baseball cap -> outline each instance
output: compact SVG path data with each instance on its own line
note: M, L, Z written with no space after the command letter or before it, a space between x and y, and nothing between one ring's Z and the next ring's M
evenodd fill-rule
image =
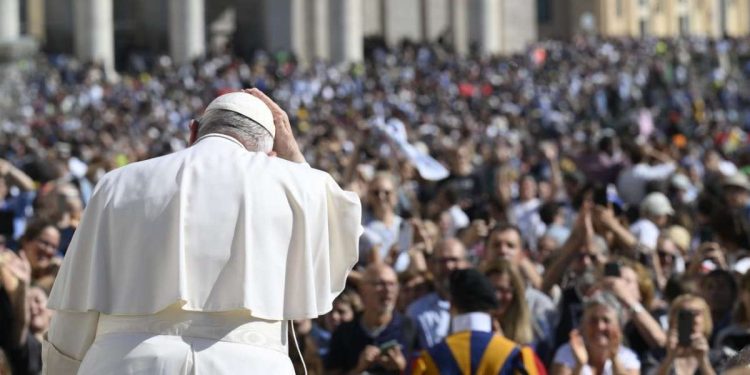
M750 191L750 182L748 178L745 174L741 172L737 172L737 173L725 178L723 182L723 186L728 187L737 187L746 190Z
M683 174L676 174L672 177L671 182L672 186L673 186L678 189L683 190L688 190L692 188L692 184L687 176Z
M654 192L647 195L641 203L640 207L643 214L662 215L670 215L674 214L674 210L669 200L663 193L658 192Z
M673 241L676 246L684 253L690 250L691 238L690 232L685 228L681 226L677 225L673 225L666 230L665 234L669 239Z
M273 138L275 135L275 127L272 112L264 102L258 98L250 94L243 92L232 92L220 96L214 99L205 109L204 114L214 110L225 110L237 113L254 121L270 132Z

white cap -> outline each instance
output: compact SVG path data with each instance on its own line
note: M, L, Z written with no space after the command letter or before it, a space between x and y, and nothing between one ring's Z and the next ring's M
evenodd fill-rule
M669 200L663 193L657 192L653 192L646 196L644 200L641 203L640 207L643 214L650 215L674 215L674 210Z
M271 133L272 137L275 137L275 129L272 112L265 103L258 98L250 94L243 92L232 92L220 96L213 100L207 107L204 112L205 114L213 110L225 110L234 112L246 117L258 123Z

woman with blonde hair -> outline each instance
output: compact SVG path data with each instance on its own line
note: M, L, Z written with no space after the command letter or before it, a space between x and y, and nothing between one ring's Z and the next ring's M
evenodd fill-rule
M684 294L675 299L670 307L669 316L669 332L667 346L667 354L659 365L657 374L662 375L672 374L681 375L692 375L698 373L705 375L712 375L717 374L709 358L709 352L710 348L708 340L713 330L713 325L710 307L703 298L690 294ZM679 315L688 315L692 317L692 330L689 344L680 344L678 337Z
M484 269L484 273L493 286L499 303L499 307L492 316L498 324L498 328L505 337L520 344L532 346L537 354L543 359L550 352L552 340L552 328L544 318L534 319L531 314L525 295L526 284L518 269L505 259L499 259L488 264Z

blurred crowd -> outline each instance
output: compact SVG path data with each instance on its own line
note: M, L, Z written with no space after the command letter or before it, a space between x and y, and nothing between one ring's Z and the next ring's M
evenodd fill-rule
M96 65L82 64L66 56L46 55L0 67L0 334L0 373L31 374L40 372L41 339L53 313L46 309L46 297L94 186L104 173L124 165L186 148L188 125L216 95L253 86L271 95L288 113L307 161L362 197L364 233L360 243L360 261L332 312L316 320L294 322L302 356L310 373L406 373L421 350L435 346L451 332L450 274L455 269L477 268L491 283L500 306L492 311L495 331L517 343L531 347L551 374L588 373L717 374L749 359L750 305L750 39L577 39L568 43L545 41L530 46L524 53L506 57L458 56L442 45L405 44L393 49L374 49L364 63L336 66L317 61L304 67L288 54L257 53L249 62L229 55L214 55L185 66L174 66L167 57L131 59L128 71L109 77ZM300 355L294 349L289 355L301 367Z

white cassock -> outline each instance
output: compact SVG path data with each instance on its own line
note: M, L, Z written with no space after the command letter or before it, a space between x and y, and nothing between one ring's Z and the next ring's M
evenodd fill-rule
M98 184L70 246L50 296L49 307L57 310L43 347L45 374L193 374L294 373L287 352L287 320L313 318L331 311L333 299L344 289L347 275L357 261L362 207L356 194L343 191L327 173L261 153L247 151L236 139L218 134L209 134L187 149L172 154L122 167L105 175Z

